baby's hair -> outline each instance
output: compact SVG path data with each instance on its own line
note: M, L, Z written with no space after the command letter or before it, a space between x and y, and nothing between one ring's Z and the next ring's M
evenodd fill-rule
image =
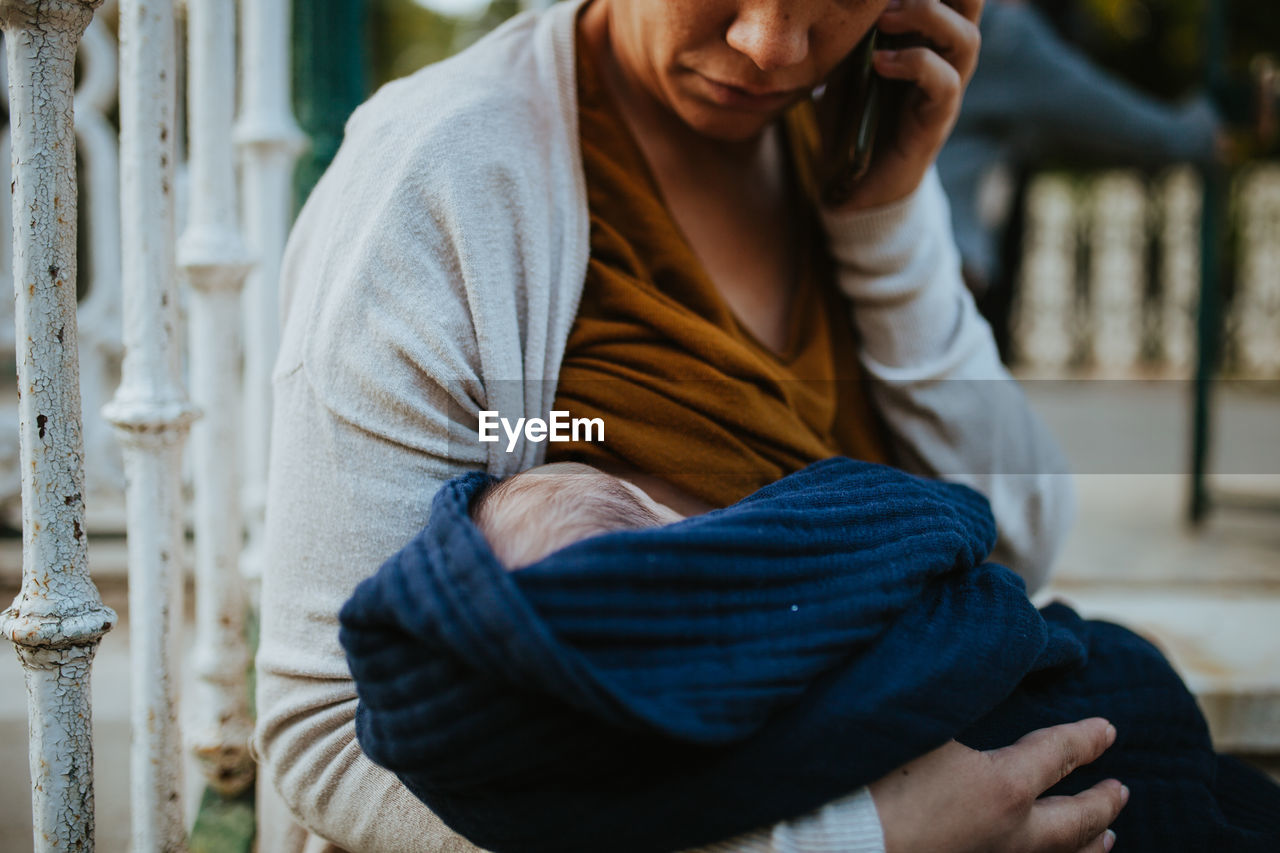
M511 569L529 565L578 540L611 531L659 526L664 522L618 479L585 465L560 463L564 470L557 477L539 476L530 471L488 485L472 500L471 517L502 564Z

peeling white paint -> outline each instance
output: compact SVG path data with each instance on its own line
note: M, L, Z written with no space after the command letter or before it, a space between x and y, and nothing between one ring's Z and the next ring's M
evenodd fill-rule
M98 642L116 620L115 612L104 606L88 574L84 513L84 475L76 323L76 230L77 198L73 112L73 69L76 46L101 0L0 0L0 24L5 32L10 100L16 353L18 366L23 533L23 585L12 606L0 616L0 632L16 645L27 681L35 851L93 850L93 766L88 673Z
M196 633L193 663L197 678L187 719L188 742L202 763L210 785L226 795L241 791L253 780L254 766L247 748L251 728L247 699L248 650L244 632L246 604L239 564L243 532L239 490L240 382L240 292L251 265L237 228L234 161L231 135L235 86L235 0L188 0L188 87L190 204L187 225L178 247L179 263L191 283L189 365L193 400L205 414L192 428L193 475L196 486L195 505Z
M163 853L185 850L181 740L178 726L175 670L176 632L181 606L184 541L180 454L196 410L188 403L181 381L179 320L174 251L174 168L176 157L176 58L174 16L171 0L120 0L121 89L121 234L124 251L122 308L125 351L120 387L103 413L114 426L125 455L128 540L131 669L131 848L138 853Z
M235 128L235 140L241 152L244 222L244 232L256 265L246 281L242 320L245 336L243 441L244 449L242 492L248 536L240 567L254 597L262 575L263 531L272 402L270 375L278 348L278 283L280 264L292 216L292 177L296 159L306 141L290 110L290 4L268 0L241 0L241 112Z

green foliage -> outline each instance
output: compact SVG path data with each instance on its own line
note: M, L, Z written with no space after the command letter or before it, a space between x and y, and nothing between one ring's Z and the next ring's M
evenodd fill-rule
M1275 0L1079 0L1067 15L1072 23L1070 35L1099 62L1147 91L1168 97L1181 96L1204 82L1206 57L1213 46L1207 43L1210 31L1207 22L1211 2L1217 6L1226 23L1225 43L1217 47L1223 51L1227 71L1233 78L1244 79L1251 59L1259 53L1280 51L1280 15L1276 14Z
M410 0L372 0L369 6L374 50L373 61L375 86L411 73L426 65L446 58L477 39L519 10L518 0L491 0L486 10L478 16L465 18L439 14Z
M455 50L461 50L518 12L520 9L518 0L492 0L484 13L476 19L462 22L454 46Z
M206 787L188 843L189 853L253 853L256 829L254 786L250 786L246 791L233 798L224 798L210 788Z
M225 797L206 786L188 842L189 853L255 853L256 819L255 784L233 797ZM256 671L254 663L258 646L260 627L259 614L254 608L246 610L245 635L250 654L250 663L247 673L251 719L256 719Z

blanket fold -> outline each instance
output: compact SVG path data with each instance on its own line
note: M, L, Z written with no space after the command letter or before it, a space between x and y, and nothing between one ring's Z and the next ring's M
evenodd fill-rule
M1065 779L1058 791L1075 792L1113 774L1129 784L1133 795L1116 828L1129 850L1273 850L1280 839L1280 794L1263 779L1250 807L1223 811L1215 786L1219 764L1194 701L1156 649L1121 627L1083 620L1059 604L1037 613L1015 573L983 561L995 543L995 526L984 497L966 487L914 477L884 466L836 458L813 464L728 507L657 529L612 533L583 540L513 573L500 565L469 517L469 504L490 478L477 472L452 480L437 494L426 528L360 586L341 612L341 637L358 688L357 735L368 757L389 769L455 830L493 851L664 851L696 846L801 814L873 780L954 737L979 749L1007 745L1033 728L1102 714L1114 721L1121 737L1103 759ZM1191 815L1206 847L1185 846ZM1255 817L1275 807L1271 822Z

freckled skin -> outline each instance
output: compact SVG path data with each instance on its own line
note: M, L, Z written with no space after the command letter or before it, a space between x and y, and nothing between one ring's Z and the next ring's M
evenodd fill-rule
M786 108L760 113L730 109L711 101L704 78L756 92L814 88L849 53L882 12L888 0L795 0L783 4L753 0L595 0L585 15L607 18L613 49L621 70L637 97L645 97L698 135L729 142L753 139Z

